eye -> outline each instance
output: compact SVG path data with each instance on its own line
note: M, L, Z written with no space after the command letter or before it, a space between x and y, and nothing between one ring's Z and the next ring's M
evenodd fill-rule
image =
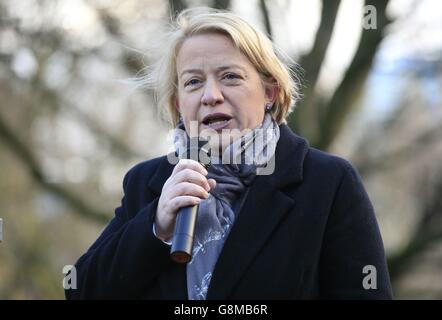
M184 84L185 88L186 87L190 85L190 86L194 86L198 84L200 81L198 79L192 78L194 79L191 79Z
M239 77L239 76L233 73L228 73L226 74L225 74L223 78L228 80L232 80L240 78Z

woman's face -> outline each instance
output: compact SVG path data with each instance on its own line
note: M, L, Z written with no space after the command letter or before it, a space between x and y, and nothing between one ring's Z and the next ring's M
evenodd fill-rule
M227 129L253 129L263 121L266 103L273 102L275 95L275 87L264 84L255 68L251 63L233 44L229 37L218 33L206 33L193 36L184 41L178 53L177 60L177 70L178 84L176 106L182 117L188 134L191 121L197 121L199 133L205 129L212 129L225 135Z

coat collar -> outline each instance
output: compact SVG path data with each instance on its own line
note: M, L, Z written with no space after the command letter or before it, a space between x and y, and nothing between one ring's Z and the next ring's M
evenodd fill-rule
M247 197L226 240L215 267L206 299L227 299L259 250L270 236L273 230L294 205L294 200L283 192L284 187L301 183L303 176L303 166L305 157L309 149L308 141L293 133L287 125L283 124L280 127L280 135L275 154L275 163L274 172L270 175L258 175L250 189ZM148 184L150 188L160 194L165 181L170 175L173 169L173 165L169 164L165 156L162 162Z

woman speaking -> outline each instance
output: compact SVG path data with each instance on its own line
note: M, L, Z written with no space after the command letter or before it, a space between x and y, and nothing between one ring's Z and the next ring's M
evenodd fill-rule
M307 140L293 133L285 122L300 93L279 53L265 35L233 13L218 10L197 8L183 11L176 19L173 27L166 36L165 51L145 78L146 84L155 86L158 107L167 114L174 130L175 162L170 154L138 164L127 173L123 181L124 197L113 218L98 239L76 263L78 283L76 290L66 290L67 299L314 299L390 299L392 295L382 240L372 206L358 174L346 160L310 147ZM183 208L197 208L188 263L179 263L171 257L171 246ZM210 146L211 166L181 156L188 147L189 138L205 136Z

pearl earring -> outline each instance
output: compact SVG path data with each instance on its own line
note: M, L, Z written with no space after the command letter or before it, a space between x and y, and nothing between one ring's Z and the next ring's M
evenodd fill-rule
M265 107L265 109L267 112L271 111L271 110L273 106L273 104L271 103L267 103Z

